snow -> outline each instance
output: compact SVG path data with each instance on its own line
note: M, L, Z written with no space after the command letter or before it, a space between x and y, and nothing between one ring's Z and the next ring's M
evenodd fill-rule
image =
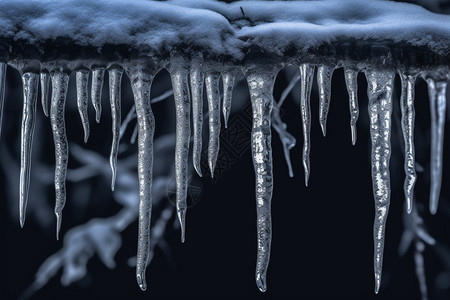
M84 46L88 45L100 48L106 44L120 45L124 44L136 49L144 49L150 51L170 51L177 48L200 47L209 54L228 55L241 59L246 46L257 45L269 51L280 53L289 45L294 44L306 49L341 38L376 39L391 40L395 42L407 42L415 46L427 46L433 51L443 54L449 53L448 47L450 40L450 16L435 14L415 5L378 0L366 1L346 0L301 1L283 2L242 1L229 4L213 1L194 1L188 0L160 2L144 0L121 1L117 0L63 0L59 1L43 0L8 0L0 2L0 39L27 40L30 44L63 37L71 39L78 44Z

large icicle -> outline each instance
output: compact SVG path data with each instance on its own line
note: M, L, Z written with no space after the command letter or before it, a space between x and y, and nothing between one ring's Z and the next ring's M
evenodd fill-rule
M4 63L0 63L0 138L1 136L1 132L3 115L3 111L4 99L5 92L6 74L6 64Z
M77 99L77 103L78 109L82 124L84 132L84 142L86 143L89 137L90 132L88 114L88 84L89 72L85 70L81 70L76 72L76 79Z
M271 115L273 104L273 87L278 69L270 66L259 66L251 65L244 70L248 83L252 105L253 115L253 121L251 139L252 156L256 179L255 184L257 211L257 244L256 283L259 289L263 292L267 290L266 278L267 270L270 258L271 238L272 233L271 224L271 201L273 189L272 159L271 136Z
M319 120L322 131L324 136L326 136L326 126L328 113L330 105L331 93L331 87L332 77L334 70L332 67L324 65L319 65L317 71L317 81L319 89Z
M404 190L407 206L407 212L411 214L412 208L415 183L417 179L415 164L414 130L415 115L414 102L414 92L415 82L417 75L407 74L400 72L401 84L402 84L400 104L402 115L402 129L405 146L405 157L404 168L406 175L404 185Z
M443 144L445 121L446 99L446 88L447 84L446 80L437 81L429 76L426 80L428 88L430 102L431 122L431 158L430 162L431 176L430 199L429 208L431 214L436 214L438 205L441 186L442 176Z
M236 70L227 70L222 72L223 90L223 109L224 123L226 129L227 127L231 109L232 101L233 88L235 79Z
M144 291L147 289L145 274L150 246L150 231L152 204L152 194L153 154L153 142L155 122L153 113L151 108L150 95L151 86L154 76L146 71L145 72L141 66L131 67L129 75L132 88L136 109L138 128L138 166L139 188L139 222L137 259L136 276L139 287Z
M313 80L314 70L314 66L309 64L303 64L300 66L301 88L301 99L300 103L302 120L303 128L303 135L304 139L302 159L305 173L305 185L308 186L308 182L310 173L310 147L311 149L310 140L311 118L310 97Z
M41 95L41 103L43 111L45 116L49 116L48 108L49 104L48 105L49 97L49 88L50 78L50 74L46 72L41 72L40 75Z
M65 183L67 170L68 156L68 144L65 126L65 106L67 91L68 90L69 76L64 73L55 71L51 73L52 85L52 95L50 111L50 118L54 141L55 149L55 158L56 162L55 171L55 193L56 195L55 212L57 220L56 237L58 240L62 221L62 211L65 205L66 199L66 187Z
M214 171L216 164L219 151L220 143L220 131L221 127L220 116L220 104L219 83L219 79L220 73L213 71L207 73L205 77L206 90L207 94L208 101L209 117L209 134L208 157L208 163L212 178L214 175Z
M357 135L356 125L359 115L359 109L357 96L358 90L358 85L357 80L359 69L352 67L345 67L344 72L346 85L349 96L350 123L351 129L351 133L352 145L356 145Z
M203 110L203 89L204 75L197 65L193 65L191 69L190 76L190 84L192 96L192 103L193 125L193 164L195 169L199 176L202 176L201 165L202 141Z
M103 68L97 68L92 70L92 75L91 96L92 104L93 104L96 114L96 122L99 123L100 121L102 109L101 102L104 77L105 69Z
M110 164L112 172L111 188L114 192L116 177L116 171L117 159L119 144L120 135L121 119L121 83L123 70L120 68L114 67L109 70L109 86L110 102L112 121L112 143L110 157Z
M391 131L392 92L394 77L394 73L390 71L380 70L367 70L366 74L368 85L368 90L367 90L369 102L368 109L370 120L370 130L372 147L371 152L371 165L373 192L375 203L374 238L374 263L375 285L375 293L378 293L381 281L383 256L385 237L385 228L390 202L390 179L389 164L391 152L391 145L390 141Z
M20 206L19 210L20 222L21 227L23 227L25 222L26 210L30 182L31 160L33 137L35 124L36 104L38 92L39 78L39 74L27 72L22 75L23 91L23 109L21 131L21 157L20 180Z
M181 241L185 242L185 221L187 206L186 202L188 189L188 166L190 135L190 98L188 82L189 84L189 71L187 67L187 63L180 57L172 57L171 62L170 71L174 95L176 115L176 135L175 158L176 195L176 206L177 214L181 227Z

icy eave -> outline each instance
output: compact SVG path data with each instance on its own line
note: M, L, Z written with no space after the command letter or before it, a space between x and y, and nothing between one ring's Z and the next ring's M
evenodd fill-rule
M360 60L373 45L387 45L395 59L407 58L414 64L422 65L437 64L449 64L450 44L450 16L435 14L415 5L376 0L372 1L336 0L280 2L241 1L230 4L213 1L175 1L159 2L144 0L121 1L117 0L64 0L60 1L40 0L8 0L0 2L0 60L7 61L19 58L36 59L40 61L87 59L118 61L139 57L153 57L163 58L173 51L182 51L191 54L201 52L204 57L209 57L240 61L256 55L289 57L295 59L321 60L331 56ZM415 56L423 57L422 52L426 52L430 60L416 62Z

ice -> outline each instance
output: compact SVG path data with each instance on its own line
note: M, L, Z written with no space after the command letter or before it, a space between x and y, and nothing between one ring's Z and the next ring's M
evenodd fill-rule
M111 187L112 191L114 191L116 178L116 174L117 158L119 146L120 133L121 121L121 83L123 70L120 68L114 67L109 69L109 86L110 102L112 121L112 143L110 157L110 164L112 172Z
M430 163L431 175L430 202L429 209L432 214L436 214L439 200L439 196L441 188L442 174L443 144L445 122L446 100L446 89L447 83L445 80L441 81L437 81L431 77L426 78L427 82L430 102L431 124L431 158Z
M209 133L208 156L208 163L212 178L214 175L214 171L219 151L220 143L220 131L221 127L220 116L220 104L219 85L219 81L220 73L215 71L211 71L206 73L205 79L206 91L208 100L209 120Z
M92 103L94 107L96 114L96 122L99 123L100 121L102 109L101 102L104 77L105 69L103 68L96 68L92 70L92 76L91 97Z
M181 58L172 57L170 71L174 93L176 117L176 136L175 159L176 194L176 204L177 214L181 227L181 241L185 242L185 221L187 206L186 202L188 189L188 166L190 135L190 110L189 77L189 71L186 62ZM214 87L209 87L210 89Z
M1 132L3 115L4 97L5 93L6 73L6 64L4 63L0 63L0 139L1 137Z
M38 92L39 78L39 74L27 72L22 75L23 91L23 107L21 133L21 157L20 180L20 224L22 228L25 222L26 212L30 182L31 160L33 137L35 125L36 109L36 104Z
M391 145L390 141L391 131L392 97L392 92L394 77L394 73L386 70L376 70L368 69L366 73L368 88L367 92L369 100L368 110L370 121L370 131L372 147L371 154L372 184L375 203L374 238L374 263L375 285L375 293L378 293L381 282L383 254L385 239L385 228L390 202L390 179L389 164L391 152Z
M310 147L311 149L310 140L311 118L310 97L313 80L314 70L314 66L309 64L303 64L300 66L301 88L301 98L300 103L302 120L303 128L303 135L304 139L303 148L302 160L304 168L305 176L305 185L308 186L308 182L310 173Z
M332 76L335 68L325 65L319 65L317 69L317 81L319 89L319 119L323 135L326 136L326 129L327 117L329 109L330 104L331 92L331 86Z
M66 199L66 185L65 183L67 171L68 155L68 144L65 125L65 105L69 80L69 76L66 74L58 71L54 71L51 73L52 87L52 95L50 111L50 118L54 141L56 166L55 167L55 193L56 199L55 208L55 212L57 220L56 237L58 240L62 221L62 211L65 205Z
M82 124L84 132L84 142L86 143L89 137L90 132L88 114L88 84L89 72L85 70L81 70L76 72L76 77L77 99L77 103L78 109Z
M192 98L192 104L193 126L193 164L195 169L199 176L202 176L201 164L202 142L203 111L203 90L204 74L199 68L199 66L193 66L190 73L190 83Z
M49 116L48 108L49 104L48 105L49 97L49 88L50 78L50 74L46 72L41 72L40 74L41 94L41 102L43 111L45 116Z
M145 274L150 246L150 228L151 220L152 200L151 189L152 191L153 161L153 142L155 122L153 113L151 108L150 95L151 84L155 76L142 69L143 67L131 65L128 70L133 92L136 110L138 126L138 166L139 188L139 222L137 259L136 272L136 278L139 286L144 292L147 288Z
M278 69L273 66L261 66L249 65L244 71L248 83L252 105L253 115L253 121L251 139L251 145L253 162L255 173L255 186L257 210L257 239L258 249L255 275L258 288L264 293L267 289L266 275L270 257L271 241L272 237L271 218L271 202L273 187L272 160L271 135L271 117L273 102L273 88Z
M415 91L414 90L417 74L409 74L401 72L400 73L402 88L400 103L402 115L402 129L405 146L405 158L404 167L406 175L404 186L404 190L407 206L407 212L411 214L414 194L414 188L417 178L415 164L414 130L415 115L414 102Z
M235 75L237 71L238 70L232 69L231 70L227 70L222 72L223 90L223 108L224 124L226 129L228 125L228 120L230 115L232 100L233 88L235 79Z
M357 96L358 92L358 85L357 81L358 73L359 72L358 68L352 67L344 67L344 72L347 89L349 96L350 122L352 145L356 145L357 135L356 123L359 116L359 109Z

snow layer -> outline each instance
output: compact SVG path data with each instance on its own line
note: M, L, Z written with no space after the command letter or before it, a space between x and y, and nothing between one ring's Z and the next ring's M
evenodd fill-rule
M190 47L203 49L207 53L232 56L240 60L244 55L245 48L256 45L270 52L281 54L287 46L295 44L297 48L306 49L346 38L385 40L396 42L406 42L414 46L426 46L434 52L444 55L449 54L450 36L450 16L435 14L415 5L377 0L368 1L346 0L299 1L283 2L242 1L229 4L205 0L198 1L188 0L159 2L144 0L123 1L119 0L101 0L97 1L85 0L2 0L0 4L0 42L6 39L25 40L32 44L63 37L73 40L76 44L101 48L104 44L123 45L147 51L169 51L173 49Z

